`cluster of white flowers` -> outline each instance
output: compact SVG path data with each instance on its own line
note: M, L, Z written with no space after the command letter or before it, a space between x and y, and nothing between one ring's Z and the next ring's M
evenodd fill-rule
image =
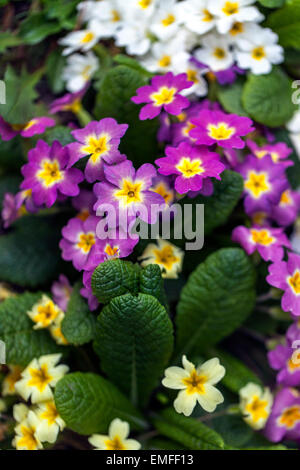
M235 64L244 69L250 70L255 74L265 74L270 72L273 64L280 64L283 60L283 49L277 44L278 38L274 32L257 24L265 18L251 0L125 0L82 1L78 6L81 23L84 29L70 33L59 42L65 47L63 54L68 56L64 75L69 91L74 92L80 90L98 68L98 59L91 50L99 40L113 38L117 46L124 47L127 53L136 57L145 68L152 72L168 72L179 73L186 72L195 85L188 91L199 96L207 95L207 86L203 76L207 72L215 73L228 69Z

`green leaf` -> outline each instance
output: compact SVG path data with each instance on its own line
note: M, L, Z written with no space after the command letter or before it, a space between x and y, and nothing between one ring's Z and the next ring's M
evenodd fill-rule
M190 417L185 417L175 412L172 408L163 411L153 419L153 423L159 433L183 445L187 448L193 450L220 450L224 448L224 442L221 436L216 432L198 420Z
M149 265L142 269L140 273L140 286L139 291L142 293L154 296L168 311L168 305L164 289L163 280L161 275L161 271L158 265Z
M207 346L211 346L230 334L241 325L251 312L255 303L255 272L250 260L241 248L226 248L217 251L211 255L192 273L182 291L177 310L176 324L177 328L177 354L201 353Z
M218 85L217 90L217 96L223 107L227 112L237 114L243 116L249 116L243 107L242 102L242 95L244 84L244 79L238 78L233 84L224 86Z
M22 140L21 136L17 136L9 141L1 141L0 146L0 174L1 170L5 170L12 171L16 170L19 172L21 167L25 162L22 146ZM20 175L20 184L22 179Z
M214 193L211 197L199 196L192 200L192 204L205 204L204 212L205 230L205 235L209 235L214 229L226 223L227 220L238 202L243 191L243 179L240 174L226 169L221 176L221 181L216 181L214 184Z
M136 296L129 294L114 298L101 312L98 318L95 345L95 350L100 358L103 370L108 376L131 400L135 404L139 403L143 406L146 404L153 389L158 384L158 380L168 362L172 352L173 342L173 329L172 324L165 310L158 301L152 296L140 293Z
M219 357L221 364L226 368L226 373L223 379L222 378L222 383L230 390L235 393L239 393L239 390L250 382L257 383L258 385L262 385L260 379L246 366L238 359L227 352L223 350L217 349L209 349L209 357Z
M259 0L259 3L263 6L269 8L278 8L282 7L285 3L286 0Z
M266 75L256 75L250 74L247 79L243 92L242 99L243 106L248 114L255 120L260 123L270 127L278 127L284 124L291 119L296 108L292 101L292 90L290 80L283 70L278 67L274 67L271 73Z
M254 435L253 429L244 422L241 415L226 415L213 418L213 414L211 419L210 424L216 432L223 436L227 448L229 446L236 449L241 448L249 444L250 440Z
M59 125L61 126L55 126L54 128L50 128L45 132L44 139L47 142L50 147L55 140L59 141L63 146L65 146L74 141L73 137L72 137L70 128L63 126Z
M62 323L62 332L69 343L76 345L81 345L90 342L94 337L96 318L90 311L87 303L80 294L81 283L79 283L74 286L64 319Z
M65 351L52 340L48 331L44 330L34 330L32 321L28 316L26 312L30 310L33 306L41 297L41 293L25 293L13 298L9 298L0 304L0 339L6 343L6 359L8 364L15 364L25 367L33 358L37 358L43 355Z
M53 93L56 94L61 93L64 89L64 81L62 77L63 73L63 69L65 65L65 58L62 54L60 49L54 49L48 57L46 63L46 72L47 78Z
M137 294L139 289L139 273L140 269L139 266L128 261L124 261L119 259L109 260L99 265L96 269L93 274L91 283L94 295L96 296L100 303L106 304L115 297L128 293Z
M0 35L0 53L4 53L5 52L7 48L14 47L20 45L22 42L22 40L17 36L10 32L6 31L7 32L1 32Z
M278 34L280 44L284 47L288 48L289 47L297 49L300 49L300 38L299 34L300 22L300 4L298 0L289 0L284 7L271 13L268 17L266 25L271 28L274 32Z
M94 113L97 119L108 117L113 117L120 123L125 123L129 124L129 128L122 140L120 149L124 153L130 156L136 166L140 165L146 161L153 162L158 152L157 140L156 136L158 129L158 124L157 120L140 121L138 117L139 111L139 107L131 101L131 97L135 95L138 88L146 84L144 75L132 68L124 65L120 65L108 71L102 82L97 97Z
M29 287L33 288L52 280L57 273L61 257L58 245L61 235L61 220L55 217L33 216L25 216L15 222L12 231L0 237L0 264L1 280L17 284L23 287Z
M33 102L37 98L37 94L35 90L35 87L41 76L42 72L39 70L33 73L29 74L23 69L20 75L15 73L14 69L10 66L7 66L4 78L6 86L6 104L1 105L0 112L5 121L11 124L23 124L29 121L34 116L34 106Z
M49 36L57 33L60 31L61 27L59 23L55 21L51 22L46 19L43 13L33 13L25 19L21 24L20 31L20 36L25 43L31 45L37 44L42 41Z
M147 77L152 77L153 73L150 72L143 68L139 62L131 57L121 54L117 54L117 55L113 57L113 60L120 65L123 65L131 68L138 71L139 72Z
M55 391L55 400L56 406L61 417L65 421L68 428L83 435L87 435L95 433L107 433L109 425L113 419L118 418L129 422L132 428L140 430L146 427L145 421L142 416L133 406L123 394L112 384L101 376L91 373L87 373L76 372L67 375L60 380L56 386Z
M296 190L299 188L300 176L300 162L298 154L291 140L288 132L284 129L279 129L275 131L276 141L285 142L293 151L291 155L289 155L288 159L293 161L294 165L286 170L287 175L289 182L294 190Z

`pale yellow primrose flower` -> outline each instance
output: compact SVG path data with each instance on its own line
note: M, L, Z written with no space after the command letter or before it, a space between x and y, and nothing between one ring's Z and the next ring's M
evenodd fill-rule
M19 380L21 379L21 372L24 369L17 365L8 365L9 371L5 377L4 378L2 384L2 394L3 396L14 395L16 394L15 387L15 383Z
M50 401L39 404L35 412L39 420L39 423L37 427L36 434L41 442L46 442L53 443L55 442L60 431L64 430L65 423L59 415L55 405L54 401Z
M152 243L148 244L142 255L138 258L142 261L140 266L144 267L150 264L157 264L161 269L163 278L175 279L178 278L178 273L181 272L184 254L184 252L176 246L171 243L167 241L162 239L158 239L156 244Z
M65 316L64 312L61 312L58 316L49 327L50 334L57 344L62 345L67 345L69 344L67 340L64 336L61 329L61 325L63 320Z
M270 388L262 388L258 385L254 383L249 383L239 391L240 399L240 408L244 416L244 421L251 427L256 430L262 429L265 425L270 413L273 401L273 397L269 389Z
M36 329L41 329L49 327L63 312L47 295L43 295L40 301L35 304L31 310L27 312L27 314L35 324L33 328Z
M178 413L182 413L186 416L190 416L194 408L198 402L203 409L208 412L212 412L216 409L217 405L224 401L223 395L214 385L218 383L225 375L225 368L220 363L218 358L214 358L207 361L201 365L195 368L194 364L188 361L185 355L182 358L183 368L175 366L170 367L165 370L165 377L162 381L163 385L168 388L181 390L178 394L174 404L174 408Z
M14 409L14 416L18 423L14 430L16 434L12 442L13 446L18 450L38 450L43 448L42 444L37 436L37 429L39 425L39 420L36 414L25 405L20 404L15 406ZM19 407L15 412L16 406ZM24 419L20 418L24 417Z
M26 401L31 397L32 403L39 403L52 400L53 396L51 387L55 387L56 383L68 372L69 368L65 365L60 365L56 366L61 357L61 354L54 354L42 356L38 359L33 359L20 376L23 378L15 384L15 388L18 394Z
M109 427L108 435L93 434L89 439L90 444L96 448L93 450L138 450L141 448L141 444L137 441L132 439L127 439L130 431L129 424L126 422L116 418L111 423Z

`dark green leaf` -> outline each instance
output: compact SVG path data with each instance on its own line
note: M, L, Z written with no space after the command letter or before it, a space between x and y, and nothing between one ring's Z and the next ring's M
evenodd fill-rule
M151 295L157 298L157 299L168 311L168 306L166 296L164 291L163 280L161 275L161 271L158 265L149 265L142 269L140 273L140 286L139 291L142 293Z
M217 96L223 107L227 112L236 114L244 116L248 116L248 114L243 107L242 102L242 93L244 85L244 79L238 78L233 84L224 86L218 85L217 90Z
M47 21L43 13L33 13L25 19L21 24L20 32L20 36L25 43L32 45L37 44L42 41L49 36L57 33L60 31L61 27L59 23L55 21L51 22Z

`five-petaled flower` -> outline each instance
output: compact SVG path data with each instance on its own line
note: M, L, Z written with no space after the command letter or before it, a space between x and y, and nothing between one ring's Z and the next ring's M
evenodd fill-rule
M90 156L85 169L85 176L88 182L93 182L104 178L103 167L104 162L111 165L120 162L127 157L121 154L118 149L121 139L124 135L128 127L128 124L118 124L113 118L104 118L98 122L94 121L90 122L85 128L72 131L73 136L77 142L69 144L68 147L71 157L70 156L69 167L73 165L80 159L87 156Z
M26 313L32 320L36 324L32 327L35 329L41 329L49 327L57 318L62 312L60 308L46 295L43 295L41 299L33 306L31 310Z
M93 450L138 450L141 448L141 444L137 441L132 439L128 439L128 437L130 430L128 423L117 418L110 423L108 435L94 434L89 439L90 444L96 448Z
M15 436L12 442L13 446L18 450L28 450L30 451L39 450L43 448L42 444L37 434L37 430L40 422L39 419L34 411L29 409L26 405L21 403L14 406L13 413L15 421L16 419L17 424L15 428Z
M193 85L193 82L187 80L187 75L185 74L174 75L170 71L166 75L153 77L151 81L151 85L147 85L137 89L137 96L132 97L131 99L135 104L147 103L141 110L139 116L141 120L152 119L159 115L163 109L168 113L174 115L179 115L183 109L187 108L190 104L188 99L179 93L183 90L189 88Z
M40 139L35 148L29 151L28 156L29 163L25 164L22 168L22 172L24 179L20 187L25 190L32 190L32 195L34 203L38 206L45 204L47 207L51 207L57 199L58 195L71 196L77 196L79 192L78 184L83 181L83 175L81 171L75 168L69 168L70 156L67 148L62 146L58 141L54 141L51 147L45 142Z
M168 241L159 238L156 243L151 243L147 245L143 253L139 258L141 261L141 266L144 267L150 264L156 264L161 268L163 278L174 279L178 278L178 274L181 272L182 268L184 253L181 249L176 246Z
M184 355L182 359L183 368L175 366L170 367L165 370L165 377L162 381L163 385L168 388L180 390L174 404L175 409L178 413L182 413L186 416L190 416L194 408L198 402L203 409L208 412L212 412L216 409L217 405L224 401L223 394L214 386L225 376L225 368L220 363L218 358L212 358L196 368L193 363L189 362Z
M68 372L69 368L65 365L57 365L61 357L61 354L52 354L39 357L41 358L33 359L23 371L21 375L22 379L15 383L15 388L17 392L24 400L28 400L30 397L32 403L40 403L45 401L49 401L53 399L52 387L55 387L56 383Z
M219 175L226 168L220 161L219 154L208 151L206 147L195 147L186 142L181 142L177 148L173 147L167 147L165 151L167 156L156 160L155 162L159 167L159 173L166 175L177 174L175 181L175 190L182 195L190 191L197 191L202 189L203 183L206 178L213 177L221 179Z
M239 391L240 399L240 408L243 415L245 422L254 429L257 430L263 429L269 416L273 401L273 397L268 387L263 389L258 385L254 383L249 383Z
M27 122L23 124L8 124L0 115L0 135L3 141L8 141L14 138L15 136L20 135L21 137L28 138L38 134L43 134L48 127L53 127L55 124L55 120L51 118L45 117L38 117L34 118Z
M212 111L204 109L199 113L197 117L192 118L191 123L195 126L190 130L189 135L195 139L197 145L211 145L216 143L220 146L228 149L233 148L238 148L240 149L245 147L245 142L240 138L254 131L251 119L233 114L227 114L221 111Z

